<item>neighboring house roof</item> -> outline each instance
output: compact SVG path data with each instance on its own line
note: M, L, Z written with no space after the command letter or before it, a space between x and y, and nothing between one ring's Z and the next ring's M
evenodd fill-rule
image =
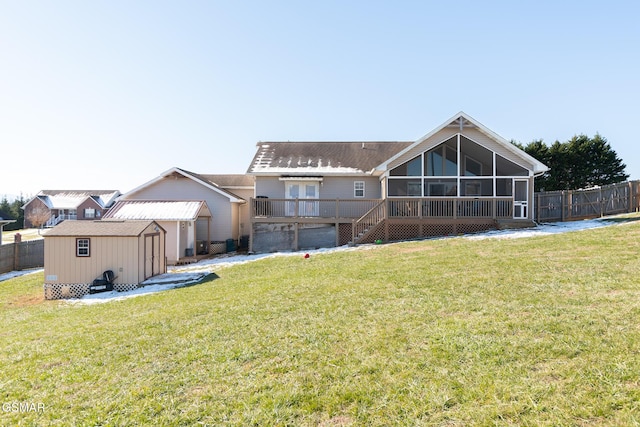
M67 237L82 236L90 237L97 236L138 236L155 221L111 221L99 220L97 221L64 221L48 231L44 235L45 238L56 236L63 236ZM156 224L161 229L163 228Z
M114 205L105 216L104 219L138 220L175 221L193 221L201 216L210 217L211 213L205 201L173 201L127 200L120 200Z
M50 209L74 209L89 197L93 198L101 207L105 208L110 206L121 193L117 190L43 190L23 205L23 208L36 199L40 200Z
M228 198L231 203L245 203L245 200L224 188L216 183L209 180L206 175L201 175L175 167L174 167L162 173L157 177L143 184L124 194L121 198L127 198L132 196L141 190L149 187L159 181L173 175L179 175L191 179L196 182L215 192L216 192Z
M517 156L525 160L529 163L533 164L533 172L535 175L548 171L548 167L499 135L489 129L476 120L471 117L467 114L461 111L430 132L390 158L378 165L377 169L385 171L388 167L389 163L393 162L396 158L400 157L406 152L410 151L424 142L437 133L446 128L458 128L462 133L464 129L474 128L483 133L493 140L500 144L507 150L513 153Z
M358 174L371 174L376 167L400 151L411 145L413 142L361 142L259 142L257 151L248 170L248 174L293 174L297 175Z

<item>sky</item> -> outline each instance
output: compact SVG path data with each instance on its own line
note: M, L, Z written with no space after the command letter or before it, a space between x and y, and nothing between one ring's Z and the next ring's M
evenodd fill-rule
M260 141L409 141L418 139L461 110L506 139L526 143L540 138L549 145L558 140L563 142L578 134L603 135L622 159L632 179L640 179L640 158L633 124L637 124L640 94L640 1L482 1L258 1L168 1L104 0L86 1L0 0L0 196L31 196L43 189L115 189L126 193L175 166L201 174L245 173Z

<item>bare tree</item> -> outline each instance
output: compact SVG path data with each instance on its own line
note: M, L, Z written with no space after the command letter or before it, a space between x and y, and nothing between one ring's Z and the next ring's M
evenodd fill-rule
M26 218L31 224L33 226L39 229L38 232L40 235L40 230L45 223L49 220L50 216L50 212L48 209L41 207L35 207L26 214Z

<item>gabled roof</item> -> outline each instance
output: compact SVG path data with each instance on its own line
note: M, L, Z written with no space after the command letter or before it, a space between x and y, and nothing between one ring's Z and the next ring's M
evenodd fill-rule
M50 209L74 209L90 196L102 207L109 207L121 193L117 190L43 190L23 205L23 208L34 200L39 199Z
M153 221L112 221L99 220L95 221L64 221L48 231L44 234L45 239L50 237L59 236L71 237L80 236L84 237L105 236L138 236L151 225L156 223ZM161 229L163 228L156 224Z
M198 174L201 178L224 189L252 189L254 186L254 179L252 176L244 174Z
M248 174L265 175L292 174L297 175L312 175L371 174L374 168L398 152L413 144L409 142L371 142L259 142L257 151L248 170Z
M195 221L199 216L210 217L211 213L205 201L184 201L122 200L117 202L104 217L104 219L136 220L177 221Z
M141 190L151 186L165 178L175 175L191 179L196 182L211 190L228 198L231 203L245 203L245 200L206 178L206 175L201 175L182 169L174 167L162 173L157 177L141 185L126 193L121 197L125 198L130 197Z
M489 129L465 113L461 111L430 132L384 162L377 166L377 169L385 171L388 167L389 163L393 162L396 158L401 157L404 153L412 150L417 146L421 145L431 137L446 128L450 128L457 129L461 132L470 128L476 129L503 146L503 147L529 163L533 164L533 174L545 173L549 168L545 165L499 135Z

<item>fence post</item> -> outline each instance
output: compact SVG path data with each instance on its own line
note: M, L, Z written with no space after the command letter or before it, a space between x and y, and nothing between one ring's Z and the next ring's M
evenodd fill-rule
M604 205L605 202L602 195L602 188L600 185L598 193L599 206L600 212L600 214L601 219L604 215L605 208Z
M20 253L19 249L20 243L16 243L18 242L14 243L13 265L13 270L16 271L18 270L19 262L19 253Z

